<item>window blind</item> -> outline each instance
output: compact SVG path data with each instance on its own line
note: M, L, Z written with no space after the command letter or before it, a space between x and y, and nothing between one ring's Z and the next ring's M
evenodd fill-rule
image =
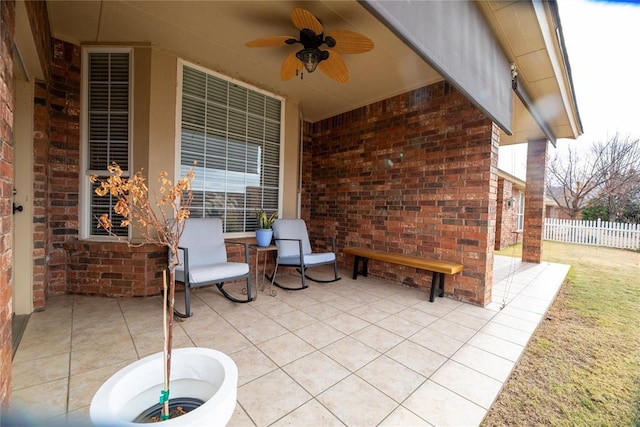
M191 212L192 217L222 217L225 232L243 232L256 230L255 209L262 208L269 212L278 210L279 193L281 100L185 65L183 70L181 125L181 175L194 166L195 176L193 184L194 196Z
M95 174L103 178L108 176L107 166L116 162L126 174L129 169L130 122L130 52L120 52L98 51L88 53L87 88L87 99L88 169L87 174ZM128 228L119 226L121 219L111 212L116 200L108 196L100 197L95 194L95 185L91 185L89 199L90 229L89 234L93 236L109 235L105 230L97 228L98 216L108 212L114 225L113 232L121 236L128 236Z

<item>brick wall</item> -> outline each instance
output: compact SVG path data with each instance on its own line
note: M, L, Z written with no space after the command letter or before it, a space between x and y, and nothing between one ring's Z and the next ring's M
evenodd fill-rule
M66 275L66 292L75 294L108 296L113 297L144 297L162 293L162 272L167 266L167 253L165 248L150 244L139 246L130 246L122 242L94 242L77 240L64 243L63 247L67 254ZM271 254L261 254L259 266L256 262L257 251L249 250L249 263L252 274L251 281L255 281L256 267L261 274L264 267L268 273L274 270L274 261ZM245 262L244 246L228 244L227 249L228 261ZM232 240L255 243L254 238ZM176 289L181 291L181 284ZM264 265L266 255L266 268Z
M460 262L465 266L463 274L447 279L446 293L455 298L482 305L488 302L491 290L496 207L498 128L461 94L444 81L315 123L305 125L303 172L302 216L308 223L310 234L336 236L341 266L349 268L353 260L345 258L341 251L344 246L352 245ZM371 273L397 283L430 287L431 275L417 269L373 262L370 266Z
M15 2L11 0L1 0L0 5L0 415L7 410L10 403L12 374L11 370L12 348L11 323L12 303L12 211L13 187L13 141L12 137L13 121L13 67L12 50L15 27Z
M521 191L514 187L512 182L503 178L498 178L497 201L497 217L496 226L495 249L502 250L520 241L520 236L517 232L517 226L518 201Z
M25 4L32 32L40 61L44 65L45 81L36 81L34 90L33 179L33 257L34 261L33 276L33 303L35 309L44 309L49 278L47 261L50 250L49 243L49 188L48 179L49 175L50 127L51 122L49 84L51 76L51 62L52 55L50 29L46 2L29 1Z
M527 177L526 175L527 189L525 199L525 212L524 221L526 225L523 237L523 241L522 262L541 263L543 256L543 238L545 210L544 198L547 150L547 140L528 141L527 168Z
M571 218L571 216L565 211L554 205L546 204L545 207L545 218L562 219L572 219L581 220L582 212L579 212L575 218Z
M34 135L33 148L34 152L33 163L33 256L33 299L34 309L43 309L46 301L46 292L48 280L47 256L49 252L49 239L48 220L49 216L48 202L49 146L49 98L46 82L36 82L34 97Z
M81 76L81 50L79 46L53 39L52 44L51 82L49 89L50 109L48 181L49 211L48 225L49 233L49 272L48 291L54 293L64 292L66 288L65 274L66 270L66 255L63 246L65 242L78 239L78 214L80 139L80 98Z
M162 289L162 271L166 268L167 254L165 248L150 244L146 244L139 246L131 246L121 242L103 242L71 241L62 245L67 254L66 275L66 292L79 294L127 297L138 296L147 296L159 294Z

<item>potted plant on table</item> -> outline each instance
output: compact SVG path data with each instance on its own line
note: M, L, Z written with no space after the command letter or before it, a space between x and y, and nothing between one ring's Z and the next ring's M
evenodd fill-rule
M121 227L131 226L140 233L143 243L150 243L166 247L169 253L168 270L163 272L163 320L164 340L163 351L141 359L117 372L102 385L91 402L90 415L95 425L131 425L153 421L158 421L171 425L226 425L235 408L237 392L237 366L227 355L212 349L198 348L172 349L174 292L175 288L175 269L179 262L178 254L180 238L190 214L189 208L192 200L191 184L195 175L192 168L174 184L164 171L159 173L160 195L155 194L151 197L144 177L140 171L129 178L123 176L123 171L116 163L108 167L111 176L101 179L92 175L91 182L98 185L94 192L99 196L109 195L116 200L113 211L122 217ZM114 237L113 224L107 212L98 217L98 225Z
M270 245L273 235L273 231L272 227L274 222L277 218L279 212L275 211L269 216L264 209L257 209L256 212L257 227L256 232L256 237L257 245L261 247L267 247Z

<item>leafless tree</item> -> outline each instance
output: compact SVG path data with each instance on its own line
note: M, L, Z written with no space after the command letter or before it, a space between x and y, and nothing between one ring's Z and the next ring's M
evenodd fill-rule
M631 202L633 196L640 187L640 139L622 138L617 134L606 143L599 142L593 144L592 151L603 177L603 183L592 203L604 205L608 208L610 221L615 221L623 216L625 207Z
M600 204L608 207L610 216L609 220L615 220L621 217L625 207L630 201L630 197L640 185L640 139L615 135L605 142L594 142L586 153L582 157L576 149L568 148L568 156L561 156L559 152L548 164L547 194L557 203L559 208L572 218L576 218L584 208Z

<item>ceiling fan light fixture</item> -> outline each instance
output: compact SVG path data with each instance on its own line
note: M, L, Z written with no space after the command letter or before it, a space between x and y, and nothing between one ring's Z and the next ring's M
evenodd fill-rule
M322 60L322 53L319 49L307 48L297 52L296 56L303 64L307 72L311 73L315 71L319 62Z

